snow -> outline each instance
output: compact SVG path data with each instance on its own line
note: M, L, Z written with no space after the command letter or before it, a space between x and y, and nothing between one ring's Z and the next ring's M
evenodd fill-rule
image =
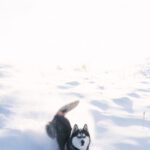
M91 135L92 141L90 149L101 150L134 150L132 149L141 150L148 150L150 146L150 104L149 100L150 94L150 86L149 88L150 79L148 75L149 67L150 67L148 62L143 65L132 66L120 69L107 69L109 70L94 69L87 66L76 66L75 68L58 66L53 67L22 64L18 65L2 64L0 66L0 146L2 150L52 150L58 149L56 142L50 139L45 132L45 124L52 119L54 115L61 106L75 100L79 100L80 102L79 106L67 115L71 122L72 126L76 123L81 127L87 122Z
M148 150L150 146L150 103L149 99L150 95L150 60L145 61L145 58L150 56L150 23L149 19L150 9L150 5L149 0L128 0L124 1L116 0L108 0L104 1L96 0L93 1L81 0L72 1L64 0L53 1L49 0L1 0L0 3L0 150L58 150L57 144L46 135L45 126L49 120L51 120L59 108L63 105L76 100L80 100L80 105L66 116L70 119L72 126L76 123L81 127L87 122L91 134L92 142L90 149L99 150Z
M105 1L99 0L78 0L74 1L64 0L65 1L59 0L55 1L49 0L6 0L0 0L0 51L1 49L0 60L8 60L12 59L31 63L32 62L40 63L49 62L52 64L82 64L87 63L96 65L101 63L104 68L107 67L114 66L127 63L130 64L134 62L139 62L142 58L150 55L149 34L150 36L150 21L148 20L150 12L150 5L149 0L109 0Z

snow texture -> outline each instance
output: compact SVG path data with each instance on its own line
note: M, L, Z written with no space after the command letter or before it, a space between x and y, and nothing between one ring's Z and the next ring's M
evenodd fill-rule
M71 122L72 126L76 123L81 127L87 122L92 139L92 143L89 149L100 150L149 150L150 146L150 88L149 65L143 65L147 67L140 66L131 68L124 68L116 70L112 70L102 71L91 69L86 66L86 70L79 66L76 69L72 68L59 67L51 68L44 68L32 65L24 66L17 66L1 64L0 67L0 150L57 150L58 148L56 142L48 137L45 131L45 125L52 119L54 115L61 106L75 100L79 100L80 102L79 106L67 115Z

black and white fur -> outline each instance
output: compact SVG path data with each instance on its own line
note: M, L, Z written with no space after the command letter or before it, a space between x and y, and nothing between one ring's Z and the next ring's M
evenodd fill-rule
M90 136L87 126L87 125L86 123L82 129L79 129L77 125L75 124L70 137L68 141L67 142L67 150L89 150L90 140Z
M56 137L55 137L59 146L60 150L89 150L90 141L91 141L90 136L87 125L86 123L82 129L79 129L77 125L75 124L72 130L70 122L65 116L65 113L59 111L54 117L52 121L55 125L55 133ZM50 124L49 123L46 127L47 132L50 137L52 138L52 137L49 132L48 128ZM68 112L67 110L66 112Z

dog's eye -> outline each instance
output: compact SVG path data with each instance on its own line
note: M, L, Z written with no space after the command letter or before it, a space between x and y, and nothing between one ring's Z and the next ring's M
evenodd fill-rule
M81 133L80 133L76 136L81 137Z
M82 136L85 137L86 136L83 132Z

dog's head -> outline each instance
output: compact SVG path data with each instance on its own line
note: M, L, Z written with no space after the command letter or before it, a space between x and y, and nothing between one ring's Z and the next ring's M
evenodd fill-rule
M82 129L79 129L77 125L75 124L73 129L72 131L71 138L71 142L72 146L80 150L88 150L90 143L90 136L87 125L86 123Z

